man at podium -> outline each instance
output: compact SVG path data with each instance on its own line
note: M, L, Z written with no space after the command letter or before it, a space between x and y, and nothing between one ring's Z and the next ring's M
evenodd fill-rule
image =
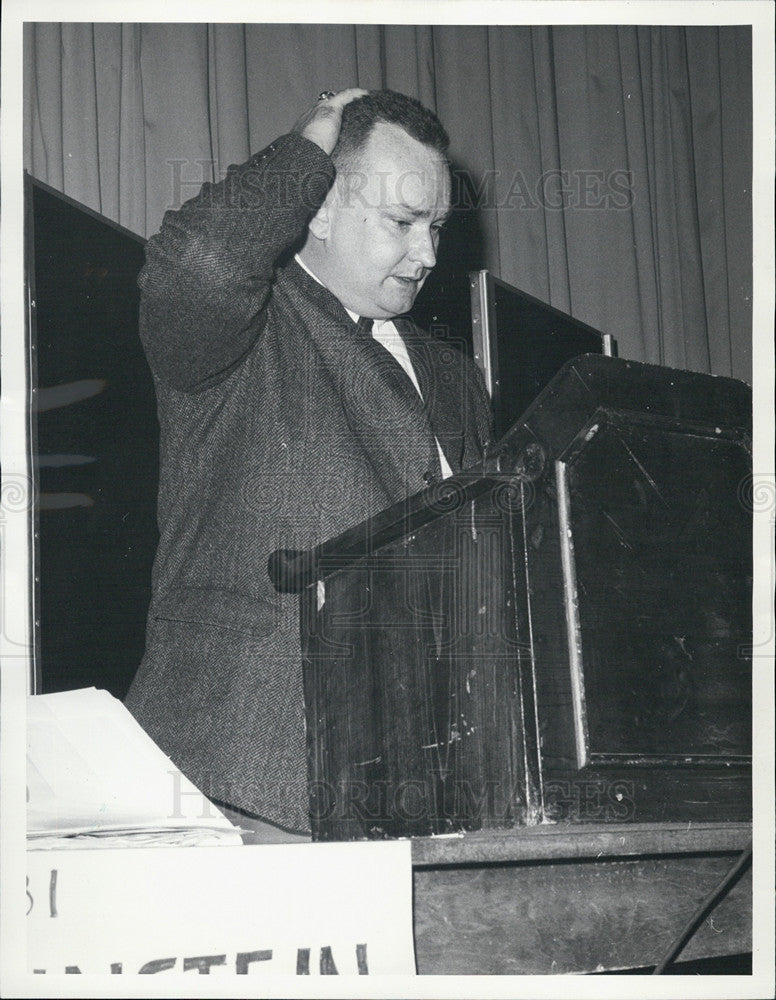
M127 698L127 706L167 754L211 799L290 833L309 831L298 597L276 593L267 574L268 556L277 548L308 548L443 478L478 462L490 435L491 411L479 370L458 351L420 331L406 316L434 264L441 230L451 211L447 134L435 115L411 98L393 92L350 90L322 95L290 131L165 218L159 233L150 240L141 277L141 336L154 376L161 429L158 545L144 658Z

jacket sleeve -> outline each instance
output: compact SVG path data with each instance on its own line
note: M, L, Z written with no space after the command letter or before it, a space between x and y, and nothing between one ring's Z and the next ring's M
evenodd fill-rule
M138 280L141 292L140 335L153 373L182 391L199 391L221 380L241 362L260 334L277 258L298 241L308 220L324 200L334 178L334 167L328 156L314 143L293 132L280 138L241 166L231 166L222 182L204 185L199 194L176 211L166 212L161 229L147 244L146 261Z

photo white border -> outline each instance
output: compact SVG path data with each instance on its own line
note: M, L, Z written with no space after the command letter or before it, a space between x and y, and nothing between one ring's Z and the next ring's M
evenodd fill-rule
M166 3L135 0L130 6L75 0L5 0L2 10L2 80L0 124L2 215L0 226L0 306L2 310L2 384L0 452L5 483L23 485L30 473L24 446L27 419L24 386L26 359L23 265L22 94L22 26L24 21L122 21L129 13L133 22L208 22L216 11L219 22L484 24L749 24L753 25L754 237L753 360L755 489L773 492L774 419L773 364L774 271L774 9L769 0L672 1L668 0L543 0L539 3L516 0L424 0L391 0L377 4L362 0L287 2L278 18L278 4L225 0L216 6L203 0ZM774 840L773 509L755 517L755 643L762 643L754 664L755 849L754 876L756 895L753 973L752 977L575 977L573 987L562 977L421 977L386 981L333 979L229 979L229 993L236 996L299 997L563 997L571 988L578 997L760 997L774 995ZM0 520L2 608L0 699L0 820L0 970L2 996L138 996L138 980L133 977L30 976L25 972L24 901L24 701L27 674L18 643L29 644L28 610L29 540L24 496ZM148 996L222 996L226 980L169 976L142 983Z

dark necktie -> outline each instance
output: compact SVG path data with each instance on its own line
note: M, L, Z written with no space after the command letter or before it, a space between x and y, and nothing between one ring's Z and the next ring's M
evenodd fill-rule
M363 316L358 318L356 325L356 332L361 336L372 337L372 333L374 320Z
M430 424L427 409L420 393L403 367L391 352L373 336L374 319L360 316L355 324L357 335L365 341L369 341L371 354L380 358L380 365L385 379L391 383L410 409L417 413L419 419L425 427L429 443L428 469L423 476L425 484L441 479L442 472L436 444Z

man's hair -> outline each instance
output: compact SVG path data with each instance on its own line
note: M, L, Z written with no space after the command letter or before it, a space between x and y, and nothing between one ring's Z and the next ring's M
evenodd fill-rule
M379 122L397 125L419 142L437 151L444 158L448 157L449 137L437 116L415 99L400 93L388 90L373 91L348 103L343 110L339 136L331 156L338 169L353 169L375 125Z

